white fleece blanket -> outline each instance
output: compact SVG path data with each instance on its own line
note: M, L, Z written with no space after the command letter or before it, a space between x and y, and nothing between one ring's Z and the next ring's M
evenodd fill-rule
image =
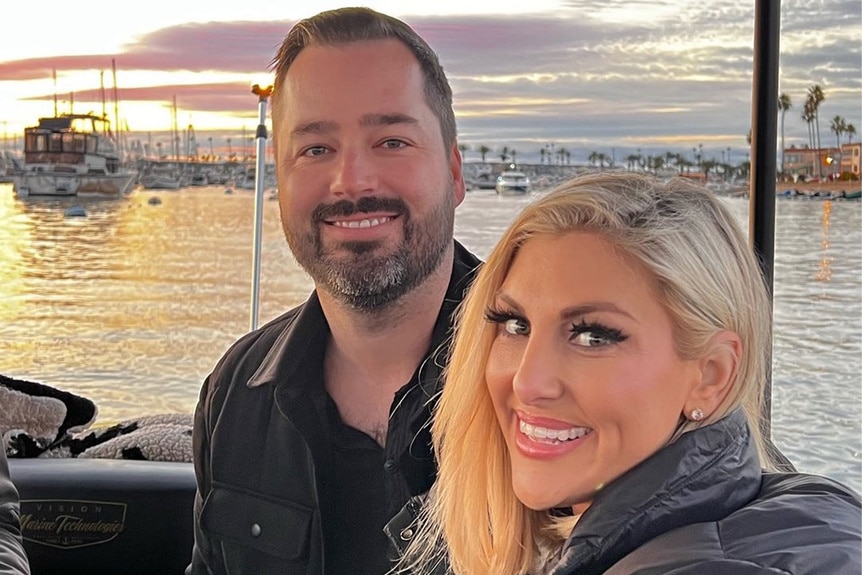
M99 410L92 401L84 397L43 384L0 375L0 439L8 457L33 457L54 458L61 457L133 459L192 462L192 415L176 413L151 415L129 420L110 426L94 425Z

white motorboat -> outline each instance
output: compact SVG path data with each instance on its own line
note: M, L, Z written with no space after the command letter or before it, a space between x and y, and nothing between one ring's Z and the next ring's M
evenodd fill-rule
M12 175L13 185L17 196L67 196L86 195L119 196L131 192L137 173L122 167L116 146L110 133L108 120L91 114L68 114L47 118L40 118L38 126L25 128L24 161Z
M188 178L182 175L179 167L173 162L149 162L144 165L140 179L141 188L155 190L175 190L188 185Z
M504 171L497 177L495 189L498 195L522 195L530 192L530 182L529 178L525 173L517 171Z

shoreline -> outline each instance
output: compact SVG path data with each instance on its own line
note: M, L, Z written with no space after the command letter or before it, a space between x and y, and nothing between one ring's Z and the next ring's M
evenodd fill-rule
M847 192L859 190L862 186L862 182L858 181L816 182L794 182L790 181L786 182L776 181L776 191L780 193L786 190L797 190L802 192L813 191Z

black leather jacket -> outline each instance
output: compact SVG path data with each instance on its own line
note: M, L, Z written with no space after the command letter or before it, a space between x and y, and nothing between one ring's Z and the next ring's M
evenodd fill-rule
M30 571L21 536L19 513L18 493L10 478L8 466L6 458L5 447L0 447L0 575L29 575Z
M325 568L317 469L325 465L329 452L320 445L324 431L309 398L309 382L297 374L299 359L322 362L322 329L328 331L315 293L307 302L240 339L227 352L204 383L195 415L194 459L198 488L195 500L195 541L192 562L186 573L219 575L238 574L323 575ZM428 359L417 373L417 386L428 396L421 399L422 408L439 390L447 345L454 313L480 261L456 242L453 274L435 327ZM427 489L437 473L432 465L429 476L415 479ZM427 421L427 415L409 424L422 428ZM410 494L393 504L397 510L405 503Z

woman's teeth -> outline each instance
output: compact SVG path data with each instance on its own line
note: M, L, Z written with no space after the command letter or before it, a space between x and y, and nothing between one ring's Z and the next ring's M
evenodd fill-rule
M561 442L573 440L584 436L590 433L591 429L584 427L574 427L566 429L551 429L534 425L519 421L520 432L533 439L541 441L557 441Z

